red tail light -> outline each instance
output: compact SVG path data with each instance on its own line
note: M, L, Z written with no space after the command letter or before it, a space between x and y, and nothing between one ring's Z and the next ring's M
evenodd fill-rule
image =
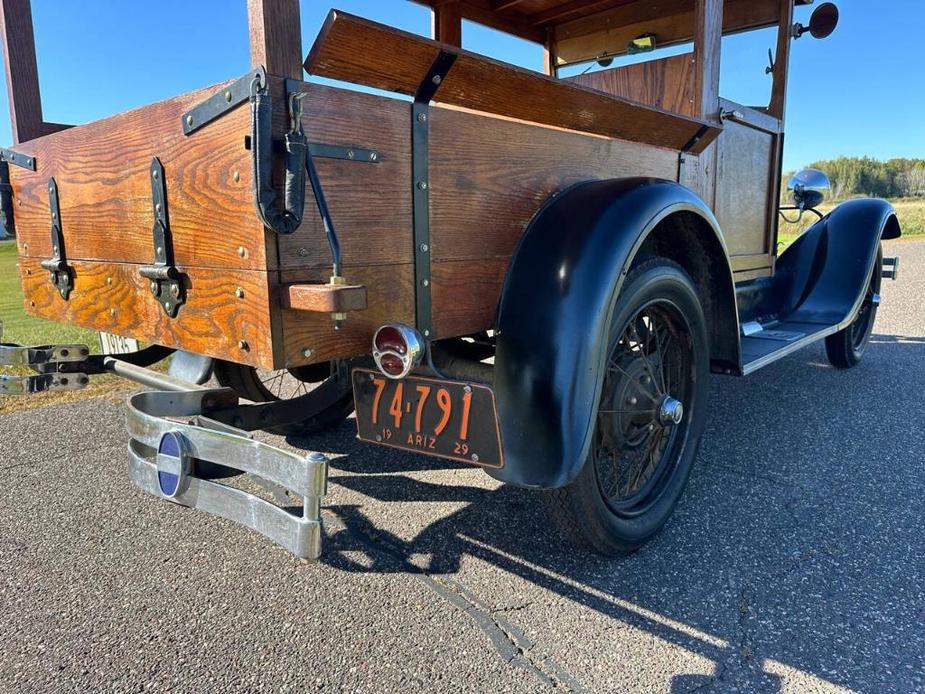
M401 324L393 323L380 327L374 335L373 344L373 357L380 371L389 378L398 379L405 377L421 360L424 351L422 338L413 328Z

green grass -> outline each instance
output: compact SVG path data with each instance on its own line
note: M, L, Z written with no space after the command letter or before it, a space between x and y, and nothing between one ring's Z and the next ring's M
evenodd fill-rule
M4 331L2 341L30 345L57 344L85 344L98 352L98 339L95 332L65 324L48 321L30 316L25 312L19 274L16 266L17 249L14 241L0 241L0 318L3 322Z
M891 202L896 210L902 231L903 238L925 237L925 199L920 198L892 200ZM817 217L811 213L806 213L799 224L789 224L782 221L778 238L782 248L791 243L798 235L804 231L816 221ZM839 203L833 203L821 206L819 210L824 214L832 210ZM788 217L793 217L795 213L787 212Z

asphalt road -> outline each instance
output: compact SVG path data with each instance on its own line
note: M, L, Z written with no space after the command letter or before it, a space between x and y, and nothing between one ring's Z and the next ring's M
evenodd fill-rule
M690 485L672 521L655 541L630 558L609 561L570 550L550 533L534 493L502 486L476 470L361 445L354 438L353 422L300 447L321 449L335 457L326 509L325 557L317 565L300 562L253 533L218 519L168 504L136 491L126 479L122 406L101 399L0 416L0 691L145 690L176 690L543 691L551 687L596 691L900 691L925 690L925 480L923 471L925 364L925 242L904 242L886 249L903 257L901 281L885 284L876 335L861 367L846 373L827 367L822 347L809 348L746 379L715 378L710 423Z

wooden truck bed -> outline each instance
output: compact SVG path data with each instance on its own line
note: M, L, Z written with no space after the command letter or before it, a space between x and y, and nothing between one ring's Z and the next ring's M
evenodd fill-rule
M20 266L27 310L35 315L264 368L281 368L370 352L371 333L385 321L415 322L412 150L412 105L407 101L303 82L303 126L310 142L376 151L376 162L318 157L316 162L343 252L343 274L348 283L367 287L367 309L350 313L340 332L329 314L288 308L289 285L323 285L331 275L331 256L309 187L306 194L304 222L294 234L281 237L263 227L254 208L250 107L246 102L187 136L180 120L186 111L226 86L218 85L86 125L63 130L19 145L17 151L35 158L36 172L10 165ZM719 129L698 120L525 71L344 14L333 12L305 64L310 73L413 95L441 49L459 56L430 112L429 173L433 338L463 335L491 328L507 263L528 222L549 195L583 179L638 176L678 180L680 150L702 151ZM175 263L187 277L187 300L173 319L161 308L138 269L154 261L152 234L154 219L149 170L153 156L163 164ZM52 256L48 183L52 176L57 184L65 252L76 282L68 300L63 300L40 263ZM286 124L282 78L269 76L276 114L275 133L281 140Z

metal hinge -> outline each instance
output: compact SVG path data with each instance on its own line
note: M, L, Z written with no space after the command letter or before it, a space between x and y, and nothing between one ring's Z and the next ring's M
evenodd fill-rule
M68 300L73 287L73 273L67 262L61 225L61 218L59 206L57 184L53 177L48 180L49 201L51 218L51 238L53 254L50 259L41 262L41 266L49 272L53 283L64 300Z
M156 156L151 162L150 175L152 194L152 203L154 214L153 237L155 260L153 265L140 267L139 273L150 281L150 290L170 318L176 317L180 306L185 303L186 294L183 276L174 265L172 244L167 207L166 183L163 166Z

